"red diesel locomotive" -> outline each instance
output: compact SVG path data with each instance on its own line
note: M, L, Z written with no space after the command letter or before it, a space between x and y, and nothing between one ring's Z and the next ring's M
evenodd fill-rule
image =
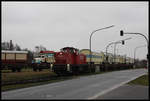
M55 56L55 62L53 66L53 69L52 70L57 74L64 74L68 73L77 74L82 72L86 72L87 71L88 73L88 65L86 63L86 56L84 54L80 54L78 49L71 47L66 47L62 48L60 52L55 52L54 58Z

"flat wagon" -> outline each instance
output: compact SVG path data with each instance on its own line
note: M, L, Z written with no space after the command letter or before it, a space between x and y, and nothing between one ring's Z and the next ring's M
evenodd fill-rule
M48 68L52 69L53 67L53 65L55 61L54 54L56 53L53 51L40 51L40 54L39 52L38 57L36 57L32 60L32 64L31 65L34 71L38 71L36 70L42 71L42 69L50 69Z

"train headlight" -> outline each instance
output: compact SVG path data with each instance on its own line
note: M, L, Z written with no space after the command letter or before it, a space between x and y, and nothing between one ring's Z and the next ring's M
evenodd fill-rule
M53 64L50 64L50 67L52 71L53 69Z
M50 64L51 68L53 67L53 64Z
M70 64L67 64L67 71L70 71Z

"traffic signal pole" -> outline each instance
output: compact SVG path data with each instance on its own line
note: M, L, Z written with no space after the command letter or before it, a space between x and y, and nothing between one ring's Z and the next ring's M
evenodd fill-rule
M147 42L147 48L148 52L147 57L147 63L148 73L149 71L149 63L150 59L149 50L149 40L144 34L138 33L134 33L124 32L122 29L120 32L120 36L123 36L125 34L134 34L143 36Z

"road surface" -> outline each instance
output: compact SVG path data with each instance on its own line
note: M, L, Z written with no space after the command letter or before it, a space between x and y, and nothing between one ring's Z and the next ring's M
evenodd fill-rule
M136 78L147 73L147 70L145 69L134 69L132 70L126 70L110 72L102 74L81 77L74 79L64 81L48 84L37 86L26 88L15 90L10 91L2 92L2 99L95 99L101 95L106 93Z
M149 98L149 88L148 86L136 85L132 85L126 84L124 85L123 85L107 93L96 98L97 99L101 100L102 99L109 99L107 100L112 99L112 100L114 99L119 100L117 99L129 100L127 99L137 100L135 99L140 100L148 100Z

